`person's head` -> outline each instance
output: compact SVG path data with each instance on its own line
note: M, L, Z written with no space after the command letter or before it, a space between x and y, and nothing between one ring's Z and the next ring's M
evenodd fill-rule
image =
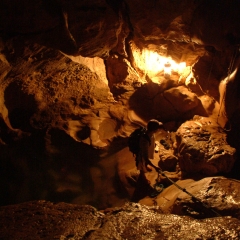
M161 121L160 123L159 121L155 119L151 119L148 123L147 126L147 130L150 132L155 132L159 130L159 129L163 129L163 125Z

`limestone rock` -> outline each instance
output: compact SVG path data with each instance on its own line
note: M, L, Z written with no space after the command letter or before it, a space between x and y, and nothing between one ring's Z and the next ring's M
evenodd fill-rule
M107 66L108 64L107 73L107 77L109 82L109 86L111 91L116 98L118 99L123 97L125 92L133 92L135 88L135 84L137 86L139 83L139 77L136 72L131 66L130 62L126 59L122 57L116 56L118 55L113 55L106 60Z
M102 222L103 214L99 212L94 208L88 205L72 205L64 203L59 203L55 204L47 201L35 201L19 204L21 205L11 205L0 208L1 221L0 237L3 239L41 239L39 238L48 239L62 239L66 237L77 239L83 239L89 230L93 230L99 228Z
M240 200L239 196L240 182L233 179L230 179L217 177L215 178L211 178L203 179L195 183L191 184L188 188L194 196L198 198L202 202L208 206L209 206L210 211L207 209L208 215L212 208L213 209L223 216L227 216L228 215L240 219L240 204L239 200ZM204 208L199 204L192 201L190 196L187 197L185 194L181 193L176 200L174 204L172 212L179 215L188 213L187 215L198 217L202 214L204 215Z
M33 240L42 238L47 239L87 239L131 239L129 240L138 239L192 239L197 237L201 239L238 239L240 236L239 220L234 218L228 217L216 218L200 220L195 220L185 216L180 216L168 214L162 214L159 208L155 207L148 207L137 204L130 203L118 208L107 209L103 212L99 212L93 207L86 205L78 205L62 203L52 204L54 203L43 201L36 201L23 203L17 205L5 206L0 208L0 221L1 225L0 234L1 239L26 239Z
M104 1L95 0L90 3L87 1L78 1L72 0L71 3L63 1L53 1L50 3L45 3L42 1L30 2L26 0L21 3L17 1L2 1L0 6L1 12L0 25L0 29L6 31L22 33L35 33L34 41L51 47L73 55L79 54L91 57L96 56L107 57L110 49L114 48L118 43L118 36L121 31L122 26L122 22L112 8ZM5 20L9 18L9 22Z
M219 173L228 173L231 169L234 163L235 159L235 149L228 144L226 138L226 134L223 130L212 118L197 117L194 119L186 122L182 124L179 128L176 133L176 139L175 150L177 156L179 160L179 165L182 171L189 173L200 173L204 174L208 176L215 175Z
M195 94L190 92L189 92L187 88L183 86L180 86L176 88L172 88L164 92L164 96L173 106L178 112L186 112L194 108L199 104L199 100Z
M229 65L232 61L232 56L239 51L239 0L228 1L186 0L162 1L128 0L123 1L113 0L35 0L0 0L0 135L1 162L0 173L3 180L1 186L1 204L15 203L33 199L62 200L69 202L93 204L97 206L113 206L116 196L122 197L121 187L116 186L116 163L122 156L113 154L111 159L105 159L105 165L100 164L103 157L127 146L116 143L119 137L125 140L137 125L145 125L149 119L156 118L163 122L174 122L170 130L175 131L180 124L196 115L207 116L217 112L219 97L224 100L224 94L218 92L219 82L228 76ZM215 134L209 143L189 136L182 149L179 141L177 146L176 153L183 172L200 171L208 175L229 171L234 161L232 157L234 150L225 144L225 135L222 143L220 134L215 140ZM236 116L239 111L239 72L233 74L240 62L235 60L231 75L236 85L229 84L225 102L221 101L230 121L236 121L229 135L235 135L232 141L236 143L239 138L239 125ZM163 63L161 57L171 58L178 63L186 63L186 71L180 76L175 72L166 79L163 70L150 72L146 70L147 66L154 70ZM137 173L129 171L126 178L127 193L131 191L128 183L135 180ZM182 86L191 72L199 85L186 84L188 88ZM176 160L174 156L167 163L166 169L172 170ZM152 55L158 56L152 61L144 56ZM217 144L224 145L224 150L218 150ZM201 142L196 148L188 146L188 142L194 146ZM105 177L104 172L111 173L111 177ZM100 183L107 187L98 188ZM210 96L204 99L203 94ZM93 187L97 192L92 194Z
M133 194L139 174L139 172L136 167L136 164L135 159L131 152L127 149L129 148L124 148L116 154L118 156L116 156L118 161L117 168L118 175L121 182L121 185L123 189L124 189L130 199Z
M196 199L184 192L180 189L173 185L167 188L161 193L156 197L156 203L165 213L169 212L174 214L192 216L190 217L197 218L215 217L219 215L226 216L231 216L240 219L240 200L239 196L240 182L233 179L229 179L222 177L209 177L198 181L194 181L193 179L181 180L177 181L176 184L187 191L196 198Z
M240 28L239 22L235 20L237 15L237 10L239 7L239 2L234 0L231 4L227 1L222 1L220 4L216 5L211 2L202 2L195 11L194 16L192 20L192 25L191 27L194 32L194 38L201 39L201 41L206 43L206 45L213 45L217 49L222 49L229 45L234 38L239 36L238 31L231 33L231 38L228 33L230 33L234 23L236 29ZM226 19L222 14L222 13L226 12L227 8L231 12L232 16Z
M171 149L166 149L162 147L159 150L159 157L160 159L158 164L163 171L175 171L177 162L177 157L173 154L173 150Z

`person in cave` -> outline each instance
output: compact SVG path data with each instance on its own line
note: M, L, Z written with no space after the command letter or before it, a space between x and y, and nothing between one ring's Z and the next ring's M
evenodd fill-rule
M137 180L136 187L131 200L133 202L137 202L144 197L150 194L153 189L150 184L150 183L145 174L146 173L152 171L152 167L153 168L158 172L161 168L155 166L152 162L154 158L155 144L155 134L159 131L163 129L163 124L160 122L154 119L153 119L148 122L147 127L146 133L140 137L139 143L140 147L138 154L136 154L136 166L140 173Z

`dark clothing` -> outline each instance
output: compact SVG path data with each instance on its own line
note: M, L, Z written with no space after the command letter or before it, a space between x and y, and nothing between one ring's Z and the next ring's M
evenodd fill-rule
M145 175L141 170L136 184L136 187L131 200L133 202L137 202L143 198L147 196L151 193L152 189L152 188L149 183Z
M140 172L136 185L136 187L133 195L131 201L136 202L149 195L153 189L145 175L148 171L151 171L148 165L155 167L152 163L150 159L154 159L154 155L155 141L154 135L150 136L148 137L150 138L142 137L140 139L140 149L139 153L136 157L136 162L137 168Z
M143 136L140 139L140 144L139 142L140 148L140 150L136 157L136 161L137 169L144 172L144 173L148 172L147 165L151 165L152 166L150 159L153 159L154 157L155 140L154 135L153 135L148 138L147 138Z

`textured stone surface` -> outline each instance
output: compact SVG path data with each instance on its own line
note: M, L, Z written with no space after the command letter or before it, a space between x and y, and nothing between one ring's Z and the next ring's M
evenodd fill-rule
M29 202L18 205L13 205L2 207L0 211L1 217L0 237L3 239L62 239L64 238L81 239L90 231L100 227L104 216L94 208L86 205L85 206L73 205L62 203L54 203L43 201L36 201L34 202Z
M175 88L171 88L171 89L164 92L164 96L174 107L178 112L186 112L198 106L199 102L199 101L196 95L188 91L188 89L182 86Z
M125 201L126 195L116 174L118 158L125 158L120 150L126 148L128 134L139 125L145 125L150 118L157 118L174 134L181 124L195 115L217 117L221 109L221 128L229 121L231 127L229 133L231 144L239 148L239 89L238 58L239 38L239 0L211 2L207 0L147 1L140 0L122 1L97 0L91 1L67 0L35 1L1 0L0 5L0 139L1 160L0 173L3 180L0 186L1 204L11 204L36 199L42 199L91 204L101 209L107 207L118 206ZM175 72L166 78L163 70L150 72L147 66L156 71L159 65L147 58L153 52L165 57L170 57L177 62L186 62L187 66L182 75ZM224 158L216 162L214 157L203 170L211 175L223 171L229 171L232 166L232 159L228 165ZM227 80L231 71L231 82L223 87L218 90L221 79ZM239 167L235 167L236 175L239 179ZM178 173L173 172L168 174L176 176ZM188 170L182 163L183 170ZM191 170L195 170L190 163Z
M239 186L240 182L236 180L232 179L228 179L223 177L208 177L197 181L197 180L190 179L175 181L178 186L173 185L166 188L155 198L151 198L147 197L141 200L140 203L145 204L151 206L155 205L159 206L164 213L170 213L180 215L184 215L199 219L208 217L227 216L231 216L239 219L240 217L239 206L240 202L239 195ZM182 191L184 188L188 193Z
M199 239L238 239L240 235L239 220L229 217L224 217L199 220L195 220L185 216L170 215L164 214L156 207L148 207L137 204L127 204L123 207L106 210L102 213L90 206L81 206L62 203L54 204L50 202L41 201L37 201L2 207L0 209L0 223L1 221L0 236L3 239L67 239L132 239L192 239L197 237Z
M187 188L190 192L192 194L204 204L210 208L206 209L200 203L196 202L188 195L188 196L183 192L179 194L173 206L172 213L180 215L188 215L196 218L212 214L211 213L211 209L223 216L231 216L240 219L240 200L239 195L240 187L240 182L233 179L222 178L220 177L213 178L205 178L201 180L185 186L187 191ZM217 214L212 213L213 216Z
M209 176L214 175L218 173L226 173L230 171L234 163L235 159L234 155L236 150L230 146L227 142L226 138L226 134L220 126L214 122L214 120L210 118L196 117L194 120L188 121L181 125L176 134L176 147L175 145L176 153L179 158L179 165L182 171L189 173L201 173Z

